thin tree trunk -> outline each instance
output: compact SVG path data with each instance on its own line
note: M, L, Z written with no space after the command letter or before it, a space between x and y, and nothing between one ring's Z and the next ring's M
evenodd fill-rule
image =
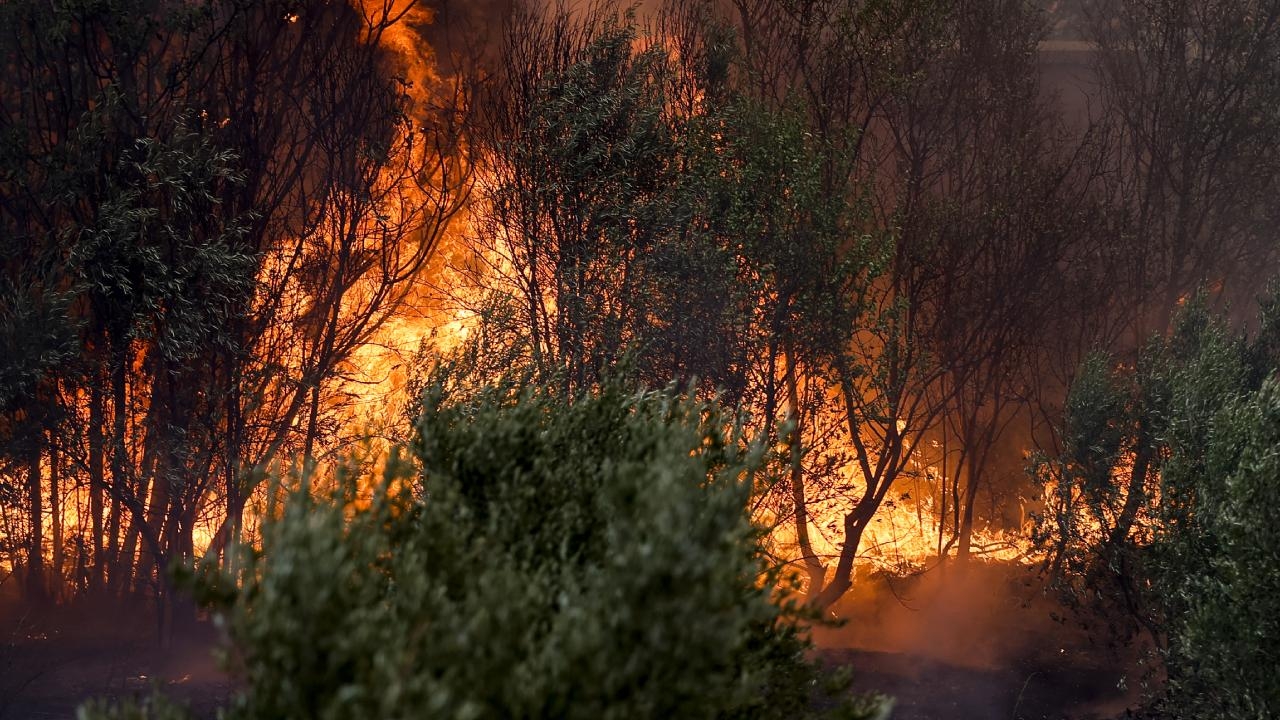
M963 565L971 558L972 538L974 523L974 511L975 503L978 492L978 471L972 458L965 474L967 479L964 490L964 500L958 532L957 561ZM975 456L971 452L970 459Z
M227 444L227 459L225 471L226 513L224 520L227 536L224 540L225 546L232 551L224 554L224 563L228 572L234 577L235 570L233 558L240 540L241 522L243 507L240 479L240 424L238 386L234 381L227 396L226 410L228 443Z
M51 439L50 448L50 505L52 540L53 544L52 557L51 588L55 599L62 595L63 587L63 574L64 562L62 510L60 492L59 451L56 440Z
M314 445L318 431L318 420L320 396L320 387L318 382L311 387L311 398L308 413L307 429L304 444L303 460L305 464L304 472L309 473L314 462Z
M104 506L103 495L105 486L103 428L104 418L104 398L98 376L91 381L88 437L89 447L88 465L89 475L91 530L90 544L92 568L89 579L89 587L91 594L99 594L105 586L105 572L106 558L104 554Z
M797 543L801 551L804 565L809 576L808 597L814 598L823 591L827 570L814 551L809 533L809 519L804 482L803 465L802 430L797 377L794 354L788 351L785 358L787 364L786 379L790 419L792 426L790 436L790 478Z
M157 580L163 582L164 554L172 547L165 534L166 517L170 500L168 473L172 471L162 462L157 461L157 467L148 463L140 482L139 497L148 497L145 507L145 514L135 514L127 540L131 553L144 532L157 540L156 547L151 548L152 564L157 570ZM141 556L136 564L137 579L134 586L141 588L144 575L143 571L148 565Z
M939 496L940 500L939 505L937 547L937 555L940 563L944 558L944 539L947 510L947 485L949 456L948 451L948 433L943 422L942 435L942 460L940 464L941 472L940 477Z
M830 581L819 595L810 601L818 609L826 609L840 599L852 586L852 576L858 548L869 520L862 517L860 513L861 507L856 509L844 517L844 544L834 572Z
M126 356L122 351L116 353L112 375L113 428L111 465L112 469L112 481L116 491L112 495L108 532L108 553L110 568L108 574L108 589L113 594L118 594L122 589L120 546L121 508L119 496L130 491L127 475L126 438L127 395Z
M43 530L42 475L40 465L41 453L37 446L28 456L28 479L29 525L26 595L32 603L42 603L46 598L44 576L43 547Z
M963 443L966 449L963 494L963 502L957 527L957 562L962 565L966 564L971 556L975 506L982 471L985 464L985 448L979 448L980 441L973 427L977 422L976 417L972 415L967 419L966 426L962 430ZM956 475L957 486L961 475Z
M168 536L171 557L187 559L194 558L194 507L184 508L179 497L174 497L171 502ZM166 581L164 585L168 601L168 620L167 635L162 637L162 646L170 647L175 629L184 630L191 628L196 621L196 608L194 602L185 594L170 586L167 581L170 568L160 568L165 575Z
M1128 485L1125 503L1107 540L1104 549L1104 557L1110 557L1126 540L1146 497L1145 484L1152 458L1150 444L1141 441L1135 457Z

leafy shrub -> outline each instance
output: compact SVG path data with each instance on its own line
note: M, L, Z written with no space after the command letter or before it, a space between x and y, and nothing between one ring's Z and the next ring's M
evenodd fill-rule
M616 383L568 403L547 389L507 382L462 394L439 381L428 383L407 458L392 457L378 483L341 472L332 491L319 500L305 490L295 492L265 526L261 551L246 553L238 579L210 573L201 583L206 600L218 604L232 643L230 661L245 686L230 714L241 718L538 718L796 718L824 712L849 717L883 716L888 706L877 699L822 695L826 686L792 611L774 601L774 577L760 565L760 531L746 519L756 453L746 450L719 409L670 392L633 392Z
M1164 599L1168 643L1169 707L1174 716L1192 718L1270 718L1280 711L1280 674L1277 670L1280 624L1280 525L1275 520L1280 507L1280 380L1268 379L1260 389L1232 401L1213 417L1203 449L1177 447L1164 467L1165 487L1177 488L1183 501L1166 507L1164 528L1154 549L1154 587Z
M1280 676L1276 672L1276 647L1280 645L1280 528L1274 520L1280 509L1280 359L1280 318L1274 298L1264 304L1260 332L1252 339L1237 336L1201 302L1191 304L1179 315L1172 335L1151 341L1132 368L1120 367L1105 357L1093 357L1082 369L1068 400L1062 457L1040 459L1034 472L1053 488L1038 536L1050 552L1050 565L1069 594L1147 631L1158 649L1165 681L1156 700L1159 713L1176 718L1269 718L1280 709Z
M190 712L183 706L171 700L155 687L149 695L139 700L128 700L116 702L101 700L92 700L77 709L76 720L188 720L191 716Z

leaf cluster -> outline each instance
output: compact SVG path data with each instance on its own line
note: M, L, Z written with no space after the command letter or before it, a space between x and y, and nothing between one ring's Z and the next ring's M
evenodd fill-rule
M760 533L745 511L759 452L743 443L732 421L715 406L671 391L644 392L611 380L595 394L568 399L549 387L511 379L466 392L440 374L426 384L413 440L377 480L343 474L329 495L295 492L264 529L262 550L247 554L238 579L212 574L201 583L207 600L217 603L232 643L231 661L246 685L230 716L246 718L487 717L806 717L829 686L806 654L809 646L792 610L779 603L760 561ZM877 699L836 699L829 713L868 718L884 708Z
M1280 428L1273 314L1274 298L1264 300L1260 332L1252 339L1235 334L1200 298L1183 307L1169 336L1151 340L1134 368L1119 367L1102 355L1088 360L1072 388L1064 432L1065 450L1061 458L1041 458L1034 472L1054 489L1040 523L1039 539L1049 547L1061 584L1077 598L1092 597L1094 608L1121 615L1148 631L1158 648L1167 679L1159 705L1163 713L1176 718L1269 717L1280 707L1280 688L1273 670L1275 648L1280 639L1280 607L1274 578L1280 569L1280 538L1273 520L1280 503L1276 482ZM1145 464L1151 468L1143 481L1133 468Z

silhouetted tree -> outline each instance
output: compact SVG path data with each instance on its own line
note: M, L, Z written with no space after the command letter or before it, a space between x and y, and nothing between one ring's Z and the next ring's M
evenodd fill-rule
M5 256L15 290L41 303L61 292L60 322L79 333L79 353L44 363L43 404L59 410L57 454L47 440L40 447L66 488L87 488L89 511L82 514L87 585L119 594L152 588L163 595L166 565L194 554L196 526L216 507L211 553L238 537L244 504L282 451L310 456L329 439L323 428L343 402L331 399L347 360L400 305L465 193L467 170L455 144L460 128L453 87L426 72L430 54L391 53L389 35L405 31L414 3L330 3L121 0L117 2L11 3L4 6L0 45L7 73L0 83L0 119L7 157L0 208L8 242L37 250ZM60 268L47 287L31 286L43 262Z

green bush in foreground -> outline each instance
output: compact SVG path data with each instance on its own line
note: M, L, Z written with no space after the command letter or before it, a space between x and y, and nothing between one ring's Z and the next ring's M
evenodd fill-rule
M1051 563L1062 570L1064 588L1145 630L1159 651L1153 710L1159 717L1181 720L1266 719L1280 713L1280 654L1280 523L1280 332L1280 293L1265 298L1255 337L1237 334L1200 299L1182 310L1172 334L1153 339L1132 367L1119 367L1103 356L1088 362L1073 386L1064 436L1067 453L1036 468L1043 480L1058 482L1041 534L1051 542Z
M1230 400L1211 420L1204 448L1176 447L1165 467L1165 490L1182 501L1169 507L1166 527L1155 547L1155 588L1164 594L1168 641L1166 652L1169 686L1168 706L1170 717L1204 719L1225 717L1264 720L1280 713L1280 591L1280 526L1275 519L1280 508L1280 381L1272 376L1259 389Z
M838 704L822 694L821 674L804 656L809 644L775 602L757 552L759 532L746 518L753 462L716 408L669 393L633 393L616 384L568 404L544 389L506 384L456 399L438 383L428 386L407 461L393 461L367 502L355 501L358 483L350 476L324 501L297 492L265 528L262 551L247 557L236 591L223 582L224 616L234 649L233 666L246 685L230 715L242 718L737 718L801 718ZM880 703L865 698L824 712L845 717L875 717Z

